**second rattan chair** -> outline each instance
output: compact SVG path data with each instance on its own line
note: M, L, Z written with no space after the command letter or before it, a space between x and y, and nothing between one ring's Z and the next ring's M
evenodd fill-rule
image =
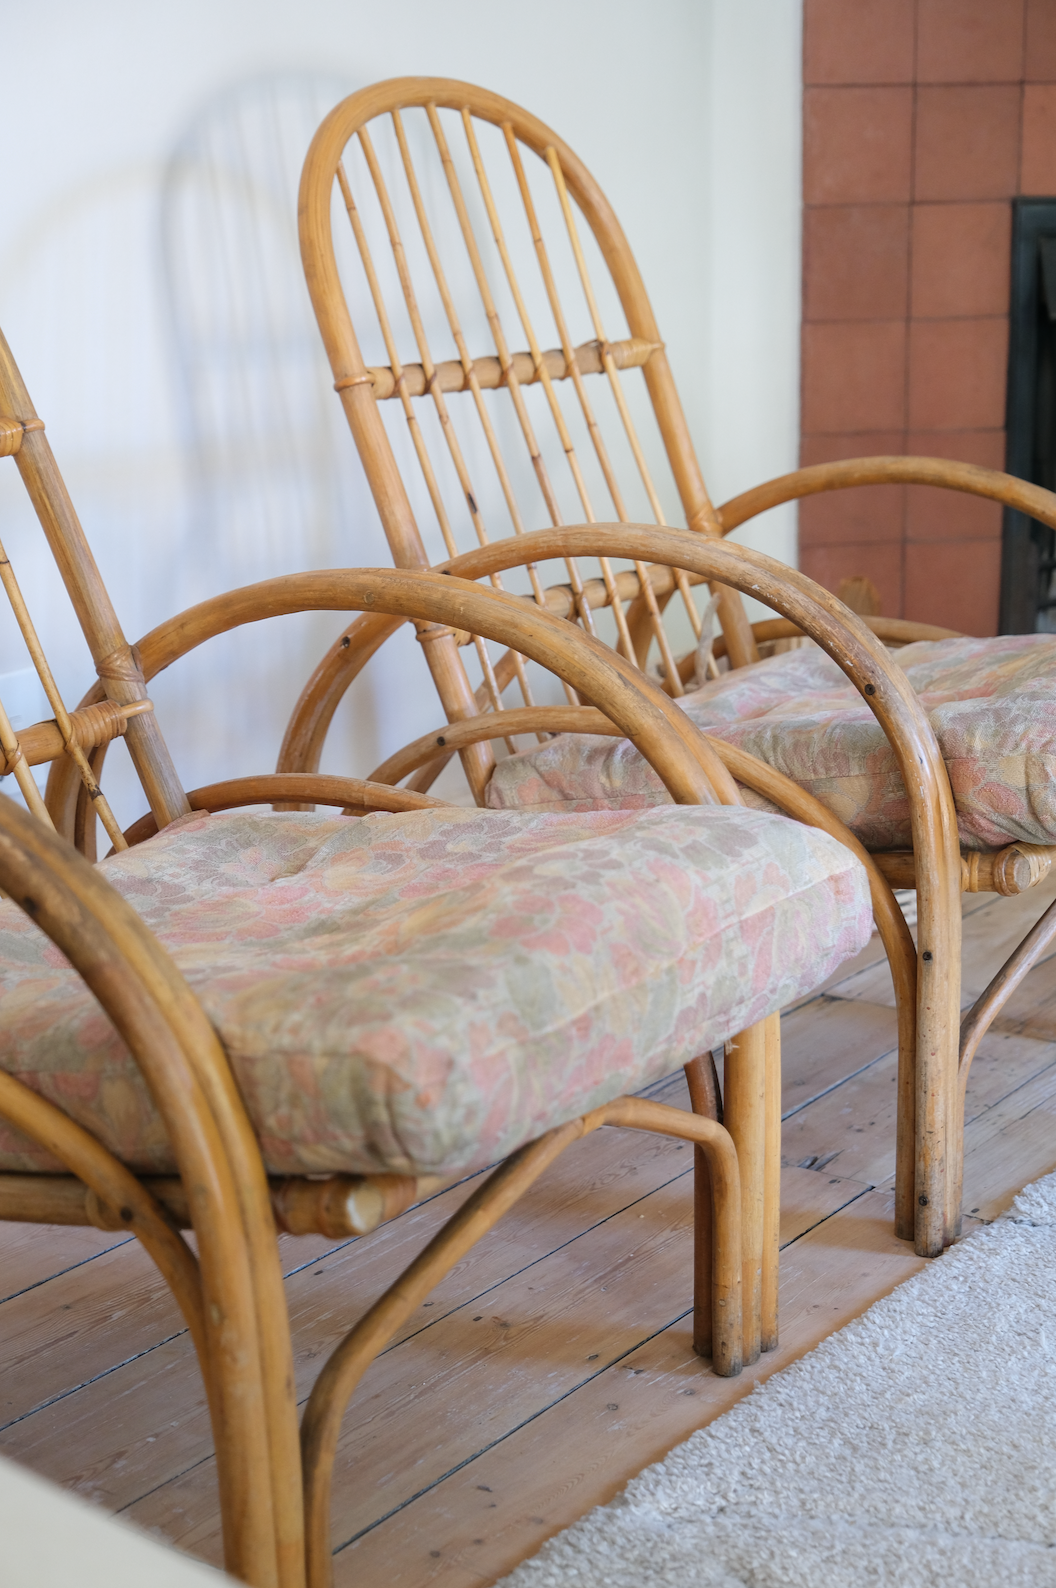
M1056 931L1056 913L1026 940L976 1006L959 1039L961 889L1019 892L1044 876L1056 851L1056 805L1046 767L1056 752L1056 720L1038 704L1056 688L1056 640L1042 636L967 642L940 630L879 617L867 626L889 644L918 642L902 661L935 718L957 801L924 807L914 760L888 740L877 698L892 669L874 646L866 684L823 628L808 630L829 655L806 649L759 664L757 642L802 633L805 625L764 577L723 555L722 537L767 509L814 492L889 481L934 485L996 498L1056 528L1056 497L1005 475L944 460L895 457L852 460L798 471L715 509L704 486L659 329L628 243L604 194L572 149L531 113L487 90L447 79L401 78L354 93L321 124L305 164L300 199L302 259L335 382L397 566L421 567L445 558L463 576L509 582L541 607L605 635L627 660L656 668L670 696L704 684L686 707L698 724L783 771L849 824L893 883L918 889L918 952L907 979L893 966L901 1013L896 1229L932 1256L959 1230L964 1085L976 1044L1004 1000ZM487 737L584 728L511 650L492 655L482 637L464 633L428 643L425 656L447 721L492 714L491 732L459 739L469 784L479 802L516 808L647 804L664 797L635 756L566 738L496 767ZM313 770L335 704L376 643L372 629L352 629L326 658L291 722L280 766ZM436 733L431 754L392 759L378 774L427 789L443 764ZM710 650L692 586L710 582L723 632ZM684 559L656 528L680 519L698 536L698 555ZM779 617L751 626L736 590L771 603ZM724 652L735 672L719 680L714 658Z

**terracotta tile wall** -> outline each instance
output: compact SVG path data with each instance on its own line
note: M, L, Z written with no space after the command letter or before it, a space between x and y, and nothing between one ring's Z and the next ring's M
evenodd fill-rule
M1056 0L804 0L804 297L802 343L802 463L884 452L920 453L1003 467L1011 199L1015 194L1056 195ZM996 632L1002 514L995 504L924 488L878 487L810 499L800 505L800 566L831 589L848 575L868 574L880 589L884 612L986 634Z

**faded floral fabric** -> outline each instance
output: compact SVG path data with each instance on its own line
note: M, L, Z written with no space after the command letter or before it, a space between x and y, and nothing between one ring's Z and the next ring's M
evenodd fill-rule
M868 940L872 919L864 868L834 840L782 818L738 808L668 806L644 812L541 813L433 810L358 819L301 812L186 817L146 843L101 863L105 875L170 950L221 1035L271 1171L453 1172L487 1164L556 1124L653 1079L813 988ZM48 1096L139 1171L174 1168L158 1115L130 1055L98 1005L59 951L13 904L0 903L0 1066ZM0 1125L0 1169L45 1170L56 1166L11 1127Z
M1056 636L1024 635L984 639L964 638L915 643L894 653L927 712L950 776L963 847L988 850L1017 841L1056 844ZM810 792L845 822L871 850L907 848L911 841L907 799L894 756L879 723L837 666L818 647L805 647L723 675L679 701L698 727L768 762ZM491 808L642 809L668 800L659 779L627 741L568 734L500 763L488 787ZM746 790L745 803L764 809L763 802Z

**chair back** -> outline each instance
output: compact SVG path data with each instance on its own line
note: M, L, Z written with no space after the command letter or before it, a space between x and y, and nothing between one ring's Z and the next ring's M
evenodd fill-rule
M35 509L102 685L103 697L96 703L69 710L58 688L11 559L0 542L0 582L32 668L55 717L17 732L0 698L0 776L13 775L29 808L50 826L52 820L30 769L34 765L72 763L79 775L93 819L97 814L116 848L128 847L92 768L92 756L117 735L124 735L141 783L159 827L191 809L154 716L137 655L126 640L44 432L7 343L0 332L0 457L13 457Z
M680 524L714 537L723 533L704 484L654 315L628 243L607 200L577 156L545 124L496 94L448 79L404 78L380 84L346 98L321 124L306 159L300 193L301 250L308 286L339 394L397 566L423 567L500 537L579 522ZM607 558L587 570L569 556L564 569L574 619L601 635L642 667L655 646L666 689L680 696L693 663L676 657L678 631L695 649L703 623L686 574L677 572L658 593L641 562L621 571ZM531 683L518 657L493 657L479 638L468 668L452 635L433 635L425 651L449 718L502 707L502 692L515 679L524 705L532 704ZM716 591L727 649L734 666L755 659L757 651L739 594ZM527 568L529 592L546 605L545 569ZM664 610L673 593L678 616Z

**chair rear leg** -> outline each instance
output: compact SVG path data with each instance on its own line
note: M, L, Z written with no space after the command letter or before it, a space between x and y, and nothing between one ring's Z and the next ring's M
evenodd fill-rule
M711 1175L705 1150L699 1145L694 1147L694 1315L693 1344L695 1352L702 1357L711 1358L713 1353L713 1288L714 1242ZM714 1054L708 1051L686 1064L685 1069L693 1112L721 1124L723 1117L722 1100Z
M724 1123L735 1144L741 1179L743 1284L744 1365L754 1363L760 1356L765 1193L764 1184L766 1146L765 1101L767 1020L763 1020L746 1029L726 1044L724 1072Z
M778 1300L780 1225L781 1129L781 1051L780 1014L776 1013L765 1020L765 1145L763 1175L764 1186L760 1345L762 1353L773 1350L778 1346Z

